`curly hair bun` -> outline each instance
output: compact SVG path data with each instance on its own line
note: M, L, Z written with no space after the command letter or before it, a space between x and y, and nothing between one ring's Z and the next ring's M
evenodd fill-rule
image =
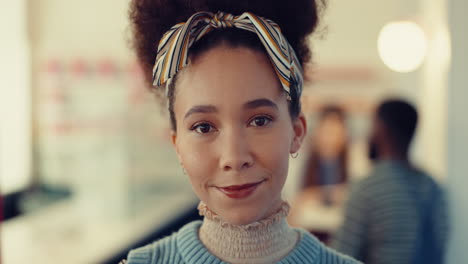
M132 0L130 4L129 14L133 36L133 46L136 51L138 58L149 84L151 81L151 73L155 58L159 41L163 34L175 24L186 21L193 14L200 11L209 11L214 13L218 11L223 11L235 15L239 15L247 11L272 20L279 25L283 33L295 51L301 64L306 63L310 58L310 50L307 44L307 36L313 32L317 26L319 19L320 8L324 6L324 0L291 0L287 1L269 0L152 0Z

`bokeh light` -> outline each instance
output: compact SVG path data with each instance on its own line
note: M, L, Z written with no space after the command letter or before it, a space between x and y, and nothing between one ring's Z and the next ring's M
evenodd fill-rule
M390 22L384 26L381 31L378 38L378 49L380 57L386 66L397 72L410 72L415 70L423 63L427 48L427 42L423 31L420 26L413 22L407 21Z

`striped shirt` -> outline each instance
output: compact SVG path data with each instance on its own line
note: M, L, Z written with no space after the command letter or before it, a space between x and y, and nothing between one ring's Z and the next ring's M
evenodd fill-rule
M428 229L428 222L430 226L432 239L435 243L435 247L441 249L441 256L443 255L448 233L446 201L442 189L431 177L402 163L394 161L382 161L377 163L371 175L353 186L345 210L344 224L337 232L332 243L332 247L365 263L372 264L399 263L397 264L413 263L417 254L427 254L416 248L421 238ZM429 220L423 225L423 215L427 215Z
M194 221L181 228L177 233L148 245L144 247L133 250L128 254L127 264L208 264L217 264L226 263L210 253L198 238L198 231L202 223L201 221ZM285 257L277 263L284 264L316 263L319 264L357 264L358 262L331 249L326 247L314 237L306 231L301 229L296 229L300 233L301 237L295 248Z

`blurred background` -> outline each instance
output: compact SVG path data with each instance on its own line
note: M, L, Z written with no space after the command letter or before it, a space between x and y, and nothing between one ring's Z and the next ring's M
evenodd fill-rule
M143 85L143 78L129 45L130 33L127 16L128 0L73 1L65 0L0 0L0 105L1 113L0 134L0 188L1 202L0 263L117 263L130 249L167 234L181 225L197 217L197 201L179 165L169 140L169 124L165 111ZM468 4L465 0L355 1L329 0L320 28L310 41L313 53L313 62L305 68L307 81L303 98L303 110L309 120L309 133L298 158L292 160L284 195L293 205L291 222L318 235L325 241L339 226L342 214L341 203L346 197L346 183L365 177L370 168L367 140L375 105L387 97L401 97L411 102L419 109L420 123L411 150L412 161L428 172L448 189L452 231L447 259L448 263L461 263L468 258L464 245L468 242L468 193L464 190L468 183L468 152L468 119L464 116L468 90L467 18L462 12L468 10ZM330 183L339 185L338 190L326 189L308 198L319 202L308 204L306 209L299 209L301 189L314 185L314 163L317 155L333 155L339 160L340 173Z

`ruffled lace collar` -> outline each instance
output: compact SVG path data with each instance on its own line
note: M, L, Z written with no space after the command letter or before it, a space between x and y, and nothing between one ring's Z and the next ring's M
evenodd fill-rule
M299 237L298 233L287 224L286 217L288 215L290 207L288 203L283 202L278 210L270 216L264 219L245 225L235 225L225 221L219 217L216 213L210 210L205 204L201 202L198 207L200 215L204 216L204 220L199 232L200 239L210 252L221 259L230 263L273 263L278 261L286 255L293 249L297 242Z

